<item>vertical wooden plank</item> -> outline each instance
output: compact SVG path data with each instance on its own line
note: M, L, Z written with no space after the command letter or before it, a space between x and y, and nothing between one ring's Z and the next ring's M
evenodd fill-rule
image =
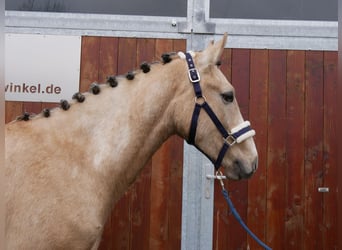
M214 184L214 212L213 239L213 249L217 250L226 249L232 249L229 246L228 223L228 211L226 202L223 197L221 191L221 187L216 181Z
M249 111L250 67L250 50L246 49L234 49L232 52L232 83L236 91L236 97L242 114L245 119L248 119ZM248 198L248 181L244 180L244 181L233 182L229 182L228 186L231 196L233 202L241 217L245 221L247 221ZM244 230L239 224L238 222L231 213L229 213L228 228L228 243L229 249L245 249L247 246L247 235ZM254 127L254 124L251 125Z
M287 210L285 226L285 234L284 249L294 250L303 249L303 235L304 227L303 223L304 203L304 126L305 78L305 51L288 51L287 60L287 83L286 87L287 97L287 138L286 142L287 162L287 171L286 175L287 187L287 203L286 210Z
M111 216L110 216L107 221L104 227L102 235L101 242L99 246L98 250L108 250L112 249L112 235L111 220Z
M170 158L169 177L169 193L168 197L163 198L167 200L168 206L168 229L168 238L167 249L171 250L176 249L180 249L181 245L181 212L182 190L182 179L183 151L183 147L184 143L183 139L177 136L173 136L169 139L170 143L169 154Z
M336 200L338 200L337 193L337 139L336 141L337 133L336 116L338 115L337 104L337 91L336 93L337 85L337 52L324 52L324 125L323 154L324 182L322 186L329 187L329 193L323 193L323 200L323 249L338 249L337 242L338 236L337 232L338 230L336 222L336 217L338 216L338 212Z
M130 249L134 250L135 249L147 250L150 249L149 237L150 219L151 217L150 208L151 174L152 161L150 160L146 165L137 179L133 185L130 189L131 207L131 216L130 220L131 225L130 240Z
M86 92L89 88L90 84L96 81L98 81L99 71L99 59L100 41L100 37L90 37L84 36L83 38L82 36L81 51L81 58L80 81L80 91L82 92Z
M33 114L39 114L42 110L42 103L40 102L23 102L23 111L26 112Z
M284 245L284 239L285 229L284 225L285 211L285 196L286 192L285 187L286 165L286 148L285 144L286 140L286 64L286 51L276 50L269 50L269 90L268 97L269 101L268 108L268 134L267 157L267 203L266 226L267 244L274 249L282 249Z
M149 161L136 181L131 189L132 194L131 199L132 213L131 218L132 222L131 233L131 249L143 249L149 250L149 240L150 220L151 216L150 209L151 202L150 198L151 186L151 181L152 161ZM135 63L134 67L137 67L141 61L146 61L150 62L154 58L155 44L155 39L137 39L136 63Z
M42 103L42 110L46 108L51 109L58 107L59 103L45 102L46 103Z
M186 51L186 40L176 39L174 40L173 41L173 51L177 52L182 51L182 52Z
M235 88L236 92L236 97L238 101L241 113L246 120L249 116L249 111L250 89L250 50L246 49L234 49L232 53L232 83Z
M118 51L118 74L125 74L129 71L134 70L136 65L137 47L137 39L135 38L119 38Z
M175 41L168 39L157 39L156 42L155 58L160 61L161 61L161 55L165 53L172 52L174 48L173 42Z
M167 249L168 231L169 230L168 223L168 217L167 200L166 198L170 192L169 174L170 162L171 161L169 153L170 151L171 141L167 140L162 146L154 155L152 158L152 170L151 193L151 200L153 201L151 205L151 214L154 216L151 216L150 238L151 248L154 249Z
M19 116L22 115L23 109L23 104L22 102L12 101L6 101L5 104L5 123L8 123L14 120Z
M337 145L337 165L339 166L337 172L337 179L342 180L342 168L341 169L342 163L342 130L339 128L342 128L342 116L336 113L336 117L335 117L337 125L337 138L336 137ZM337 239L337 249L342 249L342 211L342 192L340 192L342 189L342 181L337 181L337 188L339 191L337 194L337 202L336 200L338 210L338 214L335 224L336 222L338 230L337 232L339 236ZM342 107L342 97L341 99L342 93L342 47L339 46L338 57L338 80L336 92L338 97L337 100L337 107ZM339 34L339 38L341 38L342 30L340 25L338 30ZM339 18L341 18L342 12L341 8L338 9Z
M100 38L99 59L99 67L98 80L101 84L102 83L106 82L108 76L115 75L117 75L118 59L118 38L114 37L102 37Z
M230 83L232 83L232 54L233 49L224 49L224 50L221 57L221 64L219 67L219 68L225 76Z
M111 235L113 249L130 249L131 237L131 219L132 215L131 196L130 190L134 187L131 187L129 191L122 197L116 205L112 214L111 218L112 236ZM135 66L136 60L136 38L119 38L118 61L118 74L125 74L129 71L133 70Z
M250 104L249 111L251 124L256 131L255 139L259 157L259 166L257 171L253 177L249 180L248 191L248 225L253 232L262 240L265 241L266 237L265 233L266 229L265 223L266 221L266 177L267 155L267 130L268 122L267 124L268 98L268 50L251 50L250 73ZM248 244L251 249L262 249L253 239L248 236Z
M135 67L139 68L142 62L146 62L150 63L154 61L155 59L156 39L151 39L141 38L137 40L137 55Z
M323 156L322 152L323 124L323 52L317 51L306 51L306 83L305 116L305 174L305 209L304 226L305 230L304 241L304 249L323 249L322 240L322 234L321 230L323 221L322 193L318 193L318 187L322 186L323 182L322 162Z
M168 197L169 191L169 184L170 163L171 159L170 159L168 154L170 149L170 142L168 139L162 146L154 155L152 158L151 190L151 200L153 201L151 204L151 211L150 211L153 216L151 216L150 229L150 245L151 249L167 249L168 229L168 212L167 207L168 203L165 197ZM160 55L168 51L172 51L173 47L173 40L159 39L156 40L155 57L160 58Z

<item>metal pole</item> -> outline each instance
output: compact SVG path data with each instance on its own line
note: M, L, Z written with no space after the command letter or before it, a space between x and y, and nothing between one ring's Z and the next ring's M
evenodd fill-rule
M213 232L213 185L213 181L205 177L209 174L214 174L214 168L211 162L201 153L194 147L185 143L184 148L183 179L182 216L182 227L181 250L212 250ZM213 36L203 35L202 31L204 22L208 19L209 13L209 0L188 0L188 23L187 27L191 29L191 34L187 44L187 50L203 50L208 44L209 39Z

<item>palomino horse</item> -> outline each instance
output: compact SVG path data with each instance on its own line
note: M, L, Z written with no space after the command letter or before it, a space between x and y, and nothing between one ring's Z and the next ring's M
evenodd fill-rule
M257 165L257 151L252 137L254 132L241 116L232 85L227 80L217 66L227 39L226 33L221 41L211 43L203 52L170 54L163 57L163 63L150 64L144 63L140 69L123 76L109 78L107 84L93 85L89 93L76 93L71 102L61 101L61 107L45 111L35 116L25 115L6 125L6 207L7 211L6 224L7 248L11 250L20 249L97 249L105 223L113 206L133 182L147 161L168 137L176 133L193 144L218 166L222 166L225 174L232 179L248 178L255 172ZM210 106L211 113L204 106Z

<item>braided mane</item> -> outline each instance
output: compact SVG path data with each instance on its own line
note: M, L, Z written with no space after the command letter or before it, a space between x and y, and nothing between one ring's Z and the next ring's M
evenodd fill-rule
M141 62L139 70L129 71L125 75L113 76L107 76L107 82L98 84L100 83L95 82L91 83L89 88L89 92L95 95L100 94L102 87L107 85L113 88L118 87L120 80L125 78L130 81L134 80L136 75L140 73L146 74L150 72L152 64L162 64L164 65L171 62L175 58L179 57L174 51L170 53L166 53L161 55L162 62L159 61L151 63L145 62ZM51 109L47 108L43 109L41 113L43 117L47 118L51 116L51 110L56 108L60 108L65 111L69 110L72 104L77 103L82 103L86 100L86 95L80 92L76 92L72 97L72 100L76 100L74 102L70 102L64 99L60 100L59 107L55 107ZM26 111L21 115L16 118L17 121L28 121L33 118L40 117L39 114L32 114Z

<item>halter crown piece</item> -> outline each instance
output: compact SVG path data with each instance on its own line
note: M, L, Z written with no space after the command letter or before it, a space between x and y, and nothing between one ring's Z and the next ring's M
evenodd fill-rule
M188 67L188 75L191 82L193 86L195 94L195 106L192 117L191 121L188 143L195 146L199 150L207 156L213 163L216 170L220 168L223 158L230 146L232 146L237 143L240 143L245 140L255 135L255 131L251 129L249 121L245 121L235 127L229 132L224 127L207 102L205 97L202 93L200 82L200 77L199 73L195 67L191 52L185 54L180 52L179 55L186 60ZM215 161L203 152L200 148L195 145L195 139L198 121L199 116L202 108L204 109L221 134L223 138L223 145Z

